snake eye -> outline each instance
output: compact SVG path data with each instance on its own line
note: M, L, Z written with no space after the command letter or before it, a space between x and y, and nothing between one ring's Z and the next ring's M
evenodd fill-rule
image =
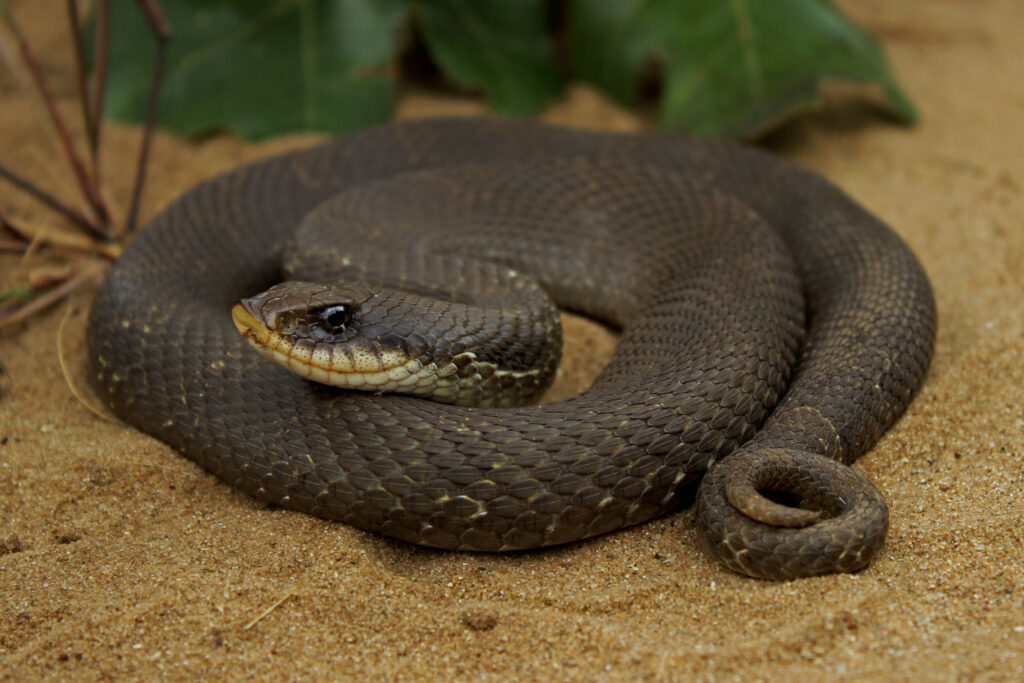
M343 331L347 325L352 321L353 311L350 306L343 304L328 307L322 310L319 315L320 322L325 331L332 334L338 332Z

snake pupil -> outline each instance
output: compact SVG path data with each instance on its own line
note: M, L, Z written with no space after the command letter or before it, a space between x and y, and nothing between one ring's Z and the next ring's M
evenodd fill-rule
M322 311L320 315L320 319L323 326L328 332L333 333L342 330L351 322L352 316L352 311L350 307L346 305L336 305L327 308Z

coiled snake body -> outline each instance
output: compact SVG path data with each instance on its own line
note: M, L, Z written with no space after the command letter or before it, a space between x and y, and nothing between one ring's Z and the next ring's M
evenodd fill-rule
M932 351L936 318L930 286L917 260L894 233L821 177L760 152L725 143L686 140L658 134L621 136L502 121L438 120L390 125L244 167L195 187L157 216L126 250L94 300L88 332L97 385L108 404L125 420L175 447L225 481L260 499L413 542L453 549L504 550L564 543L644 521L674 508L698 479L698 515L713 549L729 568L755 576L785 578L862 568L881 545L889 523L885 504L874 487L848 467L903 413L925 375ZM460 408L411 397L340 390L306 381L260 358L238 334L228 313L234 303L282 279L285 245L312 210L342 194L347 197L342 224L329 247L297 248L363 260L382 242L414 250L416 264L481 259L538 282L562 306L603 320L623 331L615 355L588 392L563 402L519 408ZM805 503L791 508L758 492L786 491Z

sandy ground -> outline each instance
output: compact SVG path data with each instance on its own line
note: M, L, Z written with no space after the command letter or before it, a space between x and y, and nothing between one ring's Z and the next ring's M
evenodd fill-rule
M774 584L743 578L720 568L701 547L690 508L624 532L553 550L505 556L468 555L424 550L258 503L233 490L154 439L91 414L72 396L58 366L58 330L73 375L82 380L84 315L91 291L0 336L0 358L8 373L0 379L0 679L212 676L274 679L316 677L548 679L769 679L1024 680L1024 236L1024 50L1019 45L1024 6L1019 0L849 0L844 6L883 40L903 83L924 114L922 125L910 130L889 125L859 108L826 111L772 136L770 147L826 174L895 226L921 258L935 285L941 321L936 355L928 381L906 416L857 467L883 490L891 504L892 530L881 556L864 572ZM193 144L160 135L145 209L148 215L195 182L240 162L312 141L298 137L253 147L225 135ZM0 73L0 159L71 196L69 176L38 120L40 111L7 71ZM34 2L22 18L70 115L74 87L66 57L60 1ZM647 125L576 88L544 118L583 126L628 129ZM584 384L614 342L602 329L575 323L570 328L565 393ZM125 205L138 130L114 126L103 159L114 204ZM399 115L481 111L474 100L409 95ZM56 220L3 185L0 209L26 222L56 227ZM0 286L5 287L54 257L44 252L24 263L0 256Z

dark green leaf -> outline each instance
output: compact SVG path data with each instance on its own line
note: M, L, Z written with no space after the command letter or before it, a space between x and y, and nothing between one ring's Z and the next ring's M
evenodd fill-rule
M892 113L903 122L916 121L916 111L897 85L875 39L843 16L828 0L580 0L572 6L571 24L574 64L578 72L626 104L634 101L645 66L653 59L663 72L662 123L669 127L680 127L702 135L736 136L753 134L786 116L819 103L822 80L841 80L880 85Z
M493 108L503 113L522 116L535 113L561 93L561 79L556 66L550 37L545 26L545 4L543 0L418 0L415 4L416 16L426 44L432 56L444 73L462 87L484 90Z
M162 5L171 28L165 77L159 105L160 125L188 135L227 127L253 139L289 131L344 132L385 120L390 117L395 87L386 70L396 48L396 35L407 8L407 0L163 0ZM156 43L134 0L113 0L111 16L111 47L106 112L115 117L137 122L143 120Z

